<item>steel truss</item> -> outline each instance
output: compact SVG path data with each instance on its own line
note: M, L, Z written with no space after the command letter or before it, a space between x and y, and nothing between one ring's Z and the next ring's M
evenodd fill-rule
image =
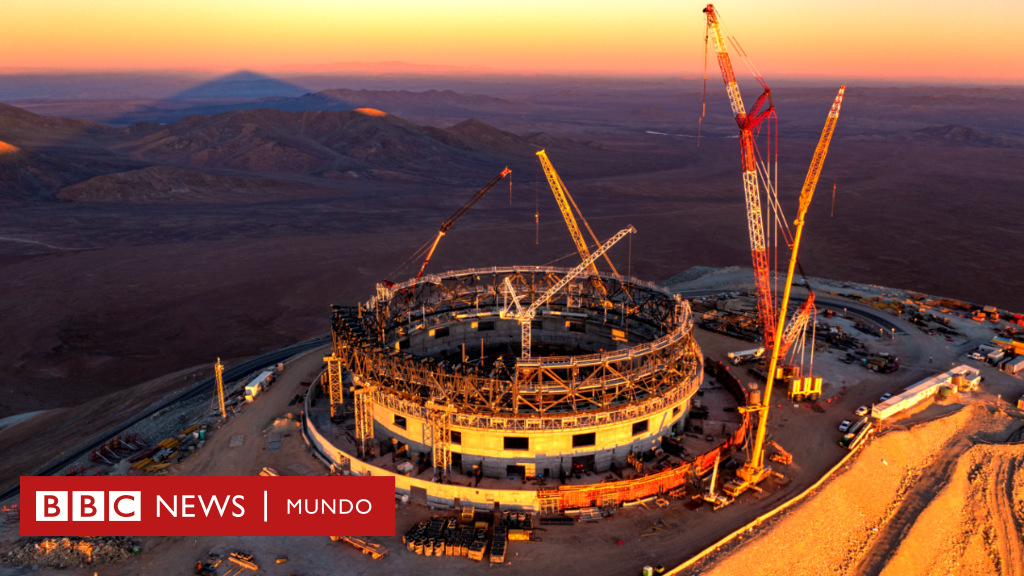
M648 337L652 340L623 350L588 355L518 359L514 371L485 373L438 364L434 359L397 351L397 344L415 332L475 318L497 317L504 297L501 287L507 277L521 300L527 304L553 286L571 270L545 267L513 267L469 270L433 275L391 287L379 285L377 296L356 307L334 307L335 352L343 365L363 382L374 386L373 401L401 412L429 420L428 399L453 408L453 425L479 428L517 430L544 430L583 427L633 419L680 402L694 393L701 379L702 359L693 336L689 304L648 282L605 275L600 278L607 293L599 289L593 275L580 277L548 303L547 313L568 311ZM603 305L607 300L613 304L610 310Z
M341 358L336 354L331 354L333 355L323 358L327 365L329 399L332 419L337 419L342 417L343 402L343 376Z

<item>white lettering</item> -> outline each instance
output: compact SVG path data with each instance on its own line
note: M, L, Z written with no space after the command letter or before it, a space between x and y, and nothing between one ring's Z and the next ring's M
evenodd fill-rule
M301 514L302 511L301 506L301 500L291 501L290 498L287 502L287 511L286 513L290 514L291 510L293 507L298 509L298 513Z
M189 503L188 500L196 497L193 495L182 495L181 499L182 509L182 517L195 517L195 513L189 513L188 510L195 507L194 503Z
M329 509L331 514L335 514L335 501L333 500L327 501L329 500L321 500L321 513L326 514Z
M339 514L348 514L352 512L354 508L353 504L350 500L344 499L339 499ZM346 503L348 506L348 511L344 510Z
M166 503L161 496L157 495L157 513L156 515L159 519L160 515L160 508L162 504L172 517L177 517L177 495L174 496L173 503L173 508Z
M309 510L309 505L308 507L309 500L305 500L305 513L308 514L317 514L318 510L318 506L319 502L315 500L314 501L314 506L312 511Z
M370 501L365 499L359 499L356 504L356 511L361 514L367 514L372 510L372 505ZM366 509L364 512L360 508L360 504L364 502L366 503Z
M199 496L199 500L205 516L209 517L211 509L215 506L217 507L220 516L223 517L226 508L229 503L229 498L225 496L225 500L222 505L216 496L211 497L210 503L205 503L202 496Z
M244 496L237 495L232 498L232 502L234 506L238 509L238 513L231 513L235 517L242 517L245 512L244 507L238 502L244 500Z

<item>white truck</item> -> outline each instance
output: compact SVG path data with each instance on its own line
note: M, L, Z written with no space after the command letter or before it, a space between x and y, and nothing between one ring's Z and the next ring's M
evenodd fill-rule
M759 347L759 348L728 353L727 356L733 365L738 365L755 362L763 357L765 352L765 347Z

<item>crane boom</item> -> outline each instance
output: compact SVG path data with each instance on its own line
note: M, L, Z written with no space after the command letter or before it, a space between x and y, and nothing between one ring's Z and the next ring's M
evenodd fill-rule
M708 38L713 41L732 110L740 130L740 140L744 190L747 212L749 233L758 305L758 314L766 347L773 341L776 328L774 300L771 293L770 278L754 146L753 129L774 112L770 90L759 76L758 80L765 90L748 113L745 109L721 30L717 12L711 3L703 10L707 17ZM767 100L770 106L766 109L761 110Z
M785 326L783 331L782 344L779 353L779 357L785 357L790 348L796 341L800 335L806 328L815 309L814 304L815 293L810 292L807 300L801 305L796 313Z
M836 123L845 89L845 84L840 89L828 116L823 132L816 149L801 193L792 249L783 296L780 304L779 317L780 325L784 322L790 292L797 261L798 252L807 210L812 198ZM780 353L782 333L776 333L771 352L770 361L762 403L759 408L760 414L755 442L750 461L737 471L737 475L745 479L756 479L765 477L764 458L764 443L768 412L771 401L771 394Z
M582 259L586 260L590 255L590 251L573 213L573 208L578 213L588 231L596 244L600 243L584 218L546 154L545 149L536 153L539 158L545 174L560 210L566 222L573 240ZM605 259L614 274L620 276L609 257L605 255ZM596 265L591 263L590 268L593 273L598 273Z
M456 221L470 209L474 205L486 195L488 191L506 176L511 174L511 170L507 167L472 197L450 217L442 223L438 233L433 242L419 271L416 277L417 279L421 277L440 240Z
M532 334L532 328L531 324L536 315L537 310L572 281L590 268L595 260L606 252L620 240L628 234L637 232L635 228L631 225L617 233L594 251L579 265L565 275L539 297L535 299L527 309L522 309L520 298L516 295L510 282L506 278L504 286L516 309L513 313L510 303L506 305L500 313L501 318L518 320L521 326L522 336L522 358L529 358L531 354Z

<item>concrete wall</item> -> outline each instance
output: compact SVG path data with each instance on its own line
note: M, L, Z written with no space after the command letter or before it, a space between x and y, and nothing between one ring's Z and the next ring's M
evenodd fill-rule
M496 502L504 509L518 509L535 511L539 509L536 490L506 490L480 489L464 486L438 484L393 473L357 459L332 444L318 431L313 418L305 417L304 421L303 432L307 442L320 459L331 465L355 475L380 476L391 476L395 478L396 495L411 495L414 488L426 491L428 503L454 506L456 498L462 506L470 505L481 508L492 508ZM310 415L310 395L307 394L305 415Z
M602 426L578 428L565 431L491 431L453 426L452 431L461 433L461 444L453 444L452 452L462 455L463 470L470 470L473 464L483 464L484 474L490 477L505 477L509 465L533 466L536 473L558 475L559 471L571 471L573 457L593 455L596 470L600 472L609 470L614 466L625 466L630 450L644 451L656 447L660 438L668 433L677 422L682 426L688 413L689 400L687 399L675 405L649 415ZM395 412L381 405L374 405L375 438L386 440L394 438L409 446L410 450L425 453L430 451L428 425L423 419ZM529 438L529 450L505 450L504 443L505 436L525 437ZM573 448L573 435L595 433L595 445ZM633 424L647 420L648 431L633 436ZM405 430L395 424L395 416L405 417Z

